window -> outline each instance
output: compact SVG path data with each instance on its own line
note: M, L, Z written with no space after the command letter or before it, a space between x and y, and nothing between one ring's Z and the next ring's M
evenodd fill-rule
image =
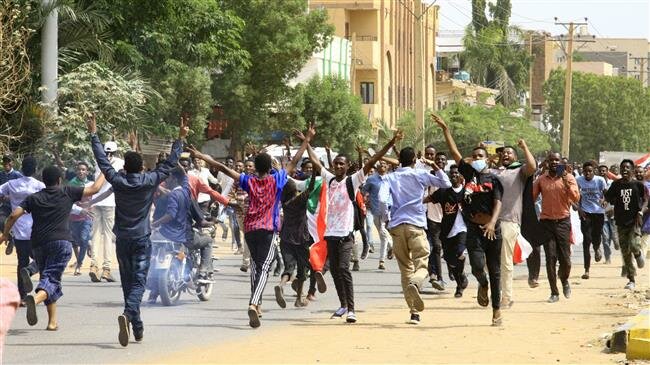
M360 94L362 99L362 103L365 104L374 104L374 83L372 82L361 82L360 85Z

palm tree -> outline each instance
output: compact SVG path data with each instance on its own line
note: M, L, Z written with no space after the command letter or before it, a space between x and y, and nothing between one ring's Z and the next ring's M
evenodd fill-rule
M465 68L471 75L473 81L484 86L500 90L499 101L506 106L516 104L519 93L525 89L531 59L518 42L523 33L518 27L507 27L508 35L499 24L493 23L476 32L472 24L467 27L463 40L465 51L460 55Z

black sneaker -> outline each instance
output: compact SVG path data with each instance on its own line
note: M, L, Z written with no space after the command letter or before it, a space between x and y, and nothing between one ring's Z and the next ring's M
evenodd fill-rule
M389 247L387 254L387 259L391 260L392 258L393 260L393 248L391 247Z
M488 285L483 286L479 285L477 293L477 301L480 306L487 307L489 303L488 289Z
M454 295L455 298L461 298L463 295L463 291L465 291L461 288L463 287L457 286Z
M410 316L409 324L418 325L420 322L420 315L417 313L412 313Z
M281 308L286 308L286 302L284 298L283 292L283 288L279 285L276 285L274 288L276 301Z
M120 345L124 347L128 346L129 340L130 335L129 322L126 316L125 315L121 315L119 316L118 317L118 323L119 329L118 338Z
M547 301L549 303L554 303L559 301L559 295L552 294Z
M528 284L530 288L537 288L539 285L539 283L537 279L528 279Z
M320 293L325 293L327 289L327 286L324 279L323 273L319 271L318 271L314 273L318 291Z
M26 293L32 292L33 290L33 284L31 280L31 276L29 270L25 267L20 269L20 281L22 286Z
M26 295L24 301L26 309L26 318L29 325L32 326L36 325L38 321L36 310L36 305L34 297L31 295Z
M14 244L13 240L9 240L7 243L7 246L5 250L5 254L7 255L11 255L13 252L14 248Z
M570 285L567 281L566 283L562 283L563 290L563 294L565 297L565 298L569 299L571 295L571 290Z

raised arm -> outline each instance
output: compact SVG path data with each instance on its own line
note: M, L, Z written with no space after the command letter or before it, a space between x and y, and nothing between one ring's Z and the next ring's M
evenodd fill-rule
M201 159L205 161L209 165L214 167L218 170L233 178L237 183L240 179L240 174L233 170L229 168L224 164L213 159L213 158L206 154L201 153L197 149L192 146L188 146L187 149L189 150L193 157Z
M524 139L520 139L518 142L518 145L524 152L526 162L526 166L525 175L528 176L532 176L536 171L537 167L537 163L534 157L530 151Z
M325 146L326 153L328 164L330 170L330 172L333 167L333 160L331 154L331 149L329 145L326 141Z
M97 130L96 123L95 114L91 114L91 116L86 120L87 127L91 137L91 141L93 153L98 166L101 171L104 174L106 181L112 184L118 174L117 171L113 168L105 153L102 145L97 134Z
M396 130L392 139L379 151L375 155L371 156L367 163L363 167L364 176L365 174L366 176L375 165L395 144L397 142L403 139L404 135L402 130Z
M451 154L456 163L459 164L462 159L462 156L458 149L456 144L447 125L443 119L439 116L434 114L430 114L435 123L440 127L443 132L445 139Z
M288 176L292 176L299 160L300 160L310 142L311 142L311 138L308 138L299 131L295 129L293 132L296 137L302 141L301 145L299 149L290 162L286 168ZM310 123L310 128L312 126Z
M105 179L104 174L100 174L99 176L91 186L88 186L84 188L83 193L83 197L86 197L91 196L99 192L105 181Z

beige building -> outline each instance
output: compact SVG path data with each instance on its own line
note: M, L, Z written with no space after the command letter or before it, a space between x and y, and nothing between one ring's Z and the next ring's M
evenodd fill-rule
M572 71L577 72L590 73L601 76L613 76L613 66L609 63L604 62L588 61L583 61L579 62L574 62L572 66Z
M585 61L605 62L611 64L613 69L612 72L614 76L623 76L640 80L646 86L650 86L650 78L648 74L650 70L650 40L642 38L602 38L596 37L593 43L584 43L577 52L580 57ZM557 62L562 63L566 62L563 54L557 53ZM581 36L587 36L589 35L583 27L579 30Z
M415 106L414 13L414 0L347 0L311 0L310 9L326 9L331 23L335 26L335 35L351 40L352 67L351 80L353 94L361 96L364 110L375 126L380 120L392 128L400 116L407 110L413 110ZM423 61L425 71L423 75L423 100L425 108L432 108L434 104L433 93L435 74L435 35L437 31L437 6L423 5L422 27Z
M487 88L479 85L464 81L452 79L437 82L436 98L438 105L438 109L446 108L451 102L461 102L468 105L477 105L492 106L496 105L496 98L499 94L499 90Z

